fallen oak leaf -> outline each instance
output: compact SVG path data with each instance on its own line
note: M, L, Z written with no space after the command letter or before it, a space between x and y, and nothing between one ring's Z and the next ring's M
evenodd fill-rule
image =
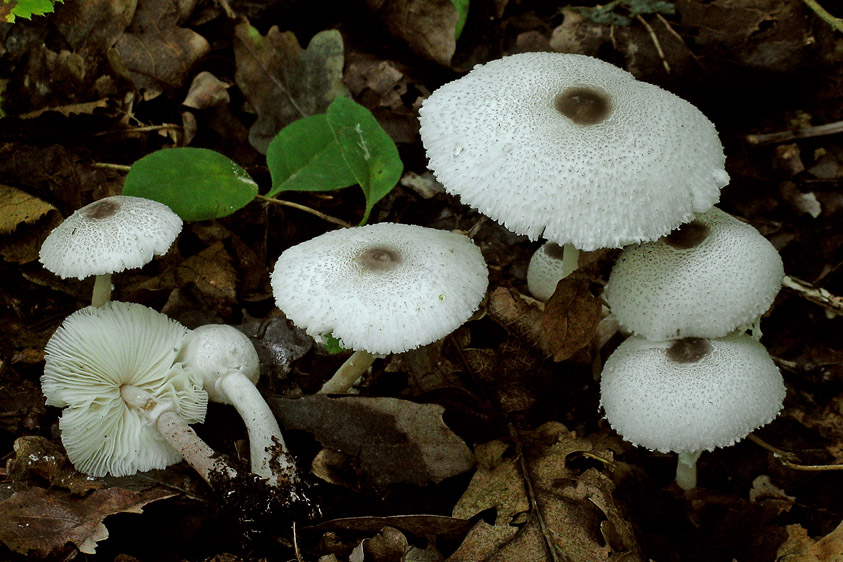
M324 113L333 100L340 96L348 96L348 92L342 82L342 72L344 60L342 35L336 30L322 31L313 36L306 49L302 49L292 31L282 32L274 25L265 37L245 20L236 26L234 34L235 81L259 117L249 131L249 141L261 154L266 154L269 143L283 127L303 117Z
M54 489L31 488L25 491L16 493L0 504L0 541L14 552L38 558L47 558L64 551L67 543L71 543L82 553L94 555L97 543L108 538L108 531L103 522L107 516L119 513L142 513L143 507L151 502L175 496L175 492L159 488L155 488L139 493L117 488L97 490L83 497L76 497L69 493Z

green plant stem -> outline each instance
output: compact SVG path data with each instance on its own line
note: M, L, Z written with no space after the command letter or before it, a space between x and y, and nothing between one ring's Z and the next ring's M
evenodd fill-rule
M843 18L839 18L832 15L826 10L815 0L803 0L804 3L819 17L837 31L843 33Z
M328 222L347 228L354 226L342 220L325 214L306 206L297 203L273 198L258 194L255 198L264 202L277 204L297 209L314 215Z

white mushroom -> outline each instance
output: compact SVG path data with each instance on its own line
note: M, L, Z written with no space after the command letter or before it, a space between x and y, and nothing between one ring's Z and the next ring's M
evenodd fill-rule
M534 252L529 263L527 273L527 281L528 289L535 298L542 301L548 301L553 294L559 281L577 269L578 265L578 252L567 252L558 244L551 242L547 242Z
M608 304L622 327L653 341L688 337L721 337L736 329L750 326L770 307L781 286L784 273L782 261L776 249L753 227L716 208L712 208L658 241L626 248L613 268L605 293Z
M130 196L112 196L94 202L76 211L60 225L52 231L41 247L40 260L44 267L62 278L70 277L80 279L95 275L96 279L91 304L98 307L111 299L111 274L120 272L126 269L139 268L151 261L154 255L162 255L166 253L181 230L183 221L165 205L156 201Z
M100 307L89 306L74 313L65 320L46 345L45 370L41 380L47 404L64 408L60 421L62 440L71 461L78 470L94 476L112 475L119 476L165 467L184 458L208 481L215 470L230 476L234 473L186 424L203 422L207 406L207 395L202 388L200 377L175 360L187 332L186 328L166 316L139 304L110 302Z
M297 478L295 466L286 447L279 425L271 410L256 387L260 372L260 365L258 355L250 339L232 325L204 325L193 330L188 334L177 359L189 370L199 375L211 401L233 405L244 421L249 436L251 468L253 473L270 481L272 485L295 483ZM273 459L280 465L277 470L273 470Z
M718 202L721 187L728 183L723 150L713 124L690 103L656 86L638 81L628 72L595 58L580 55L544 52L515 54L477 66L465 76L441 87L425 100L420 110L421 135L432 171L448 192L511 230L535 240L540 237L564 246L567 251L617 247L658 238Z
M747 335L735 335L721 339L708 339L691 338L666 342L655 342L636 337L627 338L607 360L601 376L601 405L610 424L625 440L652 450L680 453L676 482L685 489L694 488L696 479L695 462L701 451L732 445L755 429L768 423L779 414L785 394L785 388L781 374L763 346Z
M339 340L342 347L358 351L342 369L323 387L322 392L345 392L372 362L375 354L399 353L434 342L452 332L469 318L484 297L488 282L488 272L482 254L469 238L455 233L412 225L382 223L329 232L286 250L279 258L271 275L271 282L277 305L292 321L317 339L330 335Z

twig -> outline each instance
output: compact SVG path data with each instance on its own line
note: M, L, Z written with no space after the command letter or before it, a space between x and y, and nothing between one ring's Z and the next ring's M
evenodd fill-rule
M518 431L512 423L507 423L510 435L514 444L519 462L523 480L528 494L531 510L535 516L548 551L553 562L560 562L555 545L552 538L553 536L545 520L543 513L538 504L527 459L524 453L523 448Z
M111 163L99 162L92 163L92 167L100 169L115 170L115 171L128 172L131 168L131 166Z
M803 0L804 3L819 17L837 31L843 33L843 18L839 18L832 15L826 10L815 0Z
M682 37L661 14L656 13L656 18L662 23L666 30L685 46L688 53L696 62L704 73L709 74L708 70L696 54L690 48Z
M671 74L671 69L669 64L667 61L659 41L653 29L645 19L640 14L636 18L646 29L650 37L650 38L656 49L667 74Z
M230 19L237 19L237 13L232 9L227 0L218 0L218 1L226 16Z
M790 131L783 131L771 133L751 134L746 136L746 140L749 144L758 145L777 143L803 138L807 138L835 134L843 132L843 121L830 123L816 126L810 126Z
M798 294L807 300L825 308L834 314L843 315L843 297L832 294L824 288L819 288L813 287L810 283L790 276L785 276L782 282L782 286Z
M749 434L747 438L771 453L782 464L788 468L796 470L809 471L828 471L843 470L843 464L819 465L806 465L795 462L800 460L795 454L781 450L757 437L753 434Z
M180 125L174 124L163 124L159 125L154 125L135 127L102 131L95 134L95 136L100 136L116 134L129 134L137 132L153 132L163 130L176 130L184 128Z
M342 220L320 212L307 206L292 202L273 198L258 194L255 198L264 202L277 204L297 209L314 215L328 222L347 228L354 226Z

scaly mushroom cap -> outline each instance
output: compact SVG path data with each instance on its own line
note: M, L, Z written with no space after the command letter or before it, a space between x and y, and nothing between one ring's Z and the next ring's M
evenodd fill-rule
M561 245L568 243L584 251L654 240L718 202L720 189L728 183L723 150L713 124L690 103L658 87L636 80L631 74L608 63L587 56L557 53L522 53L477 66L465 76L441 87L425 100L420 110L421 136L434 174L448 192L511 230L535 240L540 236Z
M382 223L329 232L288 249L278 259L270 279L277 305L293 322L318 339L330 333L344 348L379 354L397 353L431 343L453 331L468 319L482 300L488 284L488 272L482 254L469 238L455 233L412 225Z
M47 404L64 408L60 422L62 440L72 464L80 471L95 476L110 474L117 476L130 475L140 471L163 468L180 460L180 456L138 410L127 406L120 395L122 385L132 385L148 391L166 405L170 405L186 423L203 422L206 410L208 396L202 388L200 377L184 369L175 359L187 332L186 328L155 310L133 303L110 302L101 307L86 307L69 316L47 343L45 369L41 382Z
M182 362L186 368L201 375L204 387L208 393L211 401L223 403L229 403L225 393L217 391L216 384L221 377L234 370L240 371L255 385L260 377L260 361L252 341L238 329L229 325L203 325L189 332L178 356L178 361Z
M663 340L688 337L721 337L738 328L752 323L769 308L780 288L784 273L782 261L776 249L753 227L716 208L712 208L667 236L653 242L627 248L622 253L612 271L605 293L608 304L622 326L634 333L651 340Z
M63 278L71 277L81 279L94 275L101 275L120 272L126 269L139 268L151 261L154 255L162 255L166 253L182 228L182 219L165 205L156 201L130 196L112 196L94 202L76 211L60 225L52 231L41 247L40 260L46 269Z
M692 338L670 342L653 342L637 337L628 338L606 361L601 378L601 405L611 426L626 440L636 445L663 452L694 452L732 445L755 429L772 421L781 409L786 390L780 372L763 346L748 336L739 335L711 340Z

